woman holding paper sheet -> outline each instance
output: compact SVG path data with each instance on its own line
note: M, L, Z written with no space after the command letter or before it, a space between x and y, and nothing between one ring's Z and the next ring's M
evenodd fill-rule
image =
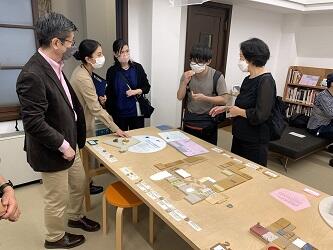
M211 108L210 115L215 116L220 113L227 111L233 117L232 130L233 138L231 152L264 166L267 166L268 143L270 139L270 129L268 122L276 96L276 87L275 82L271 74L265 69L265 65L270 56L270 52L268 46L261 40L257 38L253 38L241 43L240 48L240 60L238 65L241 71L250 73L243 81L240 92L235 101L235 105L227 109L222 106Z

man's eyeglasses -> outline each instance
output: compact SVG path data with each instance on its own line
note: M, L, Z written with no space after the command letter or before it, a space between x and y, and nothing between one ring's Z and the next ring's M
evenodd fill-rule
M74 46L76 44L75 40L72 41L67 39L63 39L59 38L59 39L63 45L66 40L67 42L71 43L71 46Z
M195 66L193 65L203 66L207 63L198 62L190 61L190 65Z

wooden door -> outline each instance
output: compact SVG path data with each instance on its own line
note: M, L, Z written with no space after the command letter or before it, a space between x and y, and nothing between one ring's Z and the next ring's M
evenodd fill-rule
M206 45L213 50L213 57L210 66L220 71L225 75L226 63L230 26L232 6L223 4L209 2L201 5L193 5L188 7L187 28L186 46L185 55L185 70L189 70L189 56L192 46L198 43Z

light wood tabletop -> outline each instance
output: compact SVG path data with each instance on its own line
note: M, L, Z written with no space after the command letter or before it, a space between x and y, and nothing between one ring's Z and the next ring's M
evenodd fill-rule
M185 159L184 155L169 145L157 152L148 154L127 152L120 153L118 148L102 143L116 137L109 135L97 137L91 138L87 140L98 139L98 145L92 146L87 143L82 153L83 164L89 163L88 154L91 154L101 162L121 181L126 185L158 216L194 249L209 249L218 243L229 242L232 250L262 249L265 244L250 233L249 229L258 222L265 226L270 224L283 217L296 226L295 233L303 240L310 243L319 249L333 249L333 231L323 220L318 211L318 202L329 195L318 191L320 196L316 197L303 191L306 185L284 176L280 174L276 179L263 174L267 169L256 170L250 167L245 167L241 171L253 178L236 186L222 192L229 197L227 201L220 204L211 204L204 200L193 205L184 199L185 194L165 180L155 181L151 180L150 176L161 171L153 165L160 163L164 164ZM245 164L251 162L227 151L221 153L211 150L215 146L187 134L195 142L206 148L210 152L200 155L206 159L199 163L181 168L192 174L191 178L198 179L205 177L210 177L216 180L220 180L227 177L219 166L232 160L228 155L240 160ZM304 194L312 206L296 212L291 209L271 196L271 192L281 188ZM157 192L188 218L202 229L198 231L190 226L187 218L177 221L164 209L144 191L136 185L140 180L149 185L151 189ZM129 135L146 135L159 137L160 130L154 127L129 131ZM118 161L112 162L100 153L101 147L113 155ZM122 171L125 166L140 178L133 181Z

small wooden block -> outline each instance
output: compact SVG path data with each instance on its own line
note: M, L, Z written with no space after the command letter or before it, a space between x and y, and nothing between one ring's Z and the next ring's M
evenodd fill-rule
M170 163L165 164L167 168L177 166L182 164L185 162L182 160L178 160Z
M239 164L235 165L228 167L228 169L234 172L240 172L240 170L244 168L244 165L242 164Z
M211 187L213 190L214 191L218 193L218 192L222 192L226 190L222 187L216 184L212 185Z
M163 170L167 168L165 164L160 163L153 165L160 170Z
M286 247L285 250L300 250L300 248L298 248L298 247L291 243L291 244Z
M291 223L287 220L285 218L281 218L274 223L272 224L277 224L283 229L290 225Z
M280 229L280 227L277 227L272 224L273 225L268 226L267 229L272 232L275 233L277 233Z
M192 164L194 163L198 163L197 162L205 160L205 158L201 156L194 156L186 158L185 157L184 161Z
M290 241L283 237L279 237L279 238L273 241L273 243L277 245L283 249L285 249L289 244L290 246Z
M222 173L228 176L230 176L234 174L233 172L227 169L223 169L225 170L222 170Z
M296 229L297 228L293 225L292 224L288 225L288 226L284 228L284 230L290 232Z
M229 197L220 192L221 193L216 193L211 195L206 198L206 201L210 203L211 204L220 204L228 200Z

